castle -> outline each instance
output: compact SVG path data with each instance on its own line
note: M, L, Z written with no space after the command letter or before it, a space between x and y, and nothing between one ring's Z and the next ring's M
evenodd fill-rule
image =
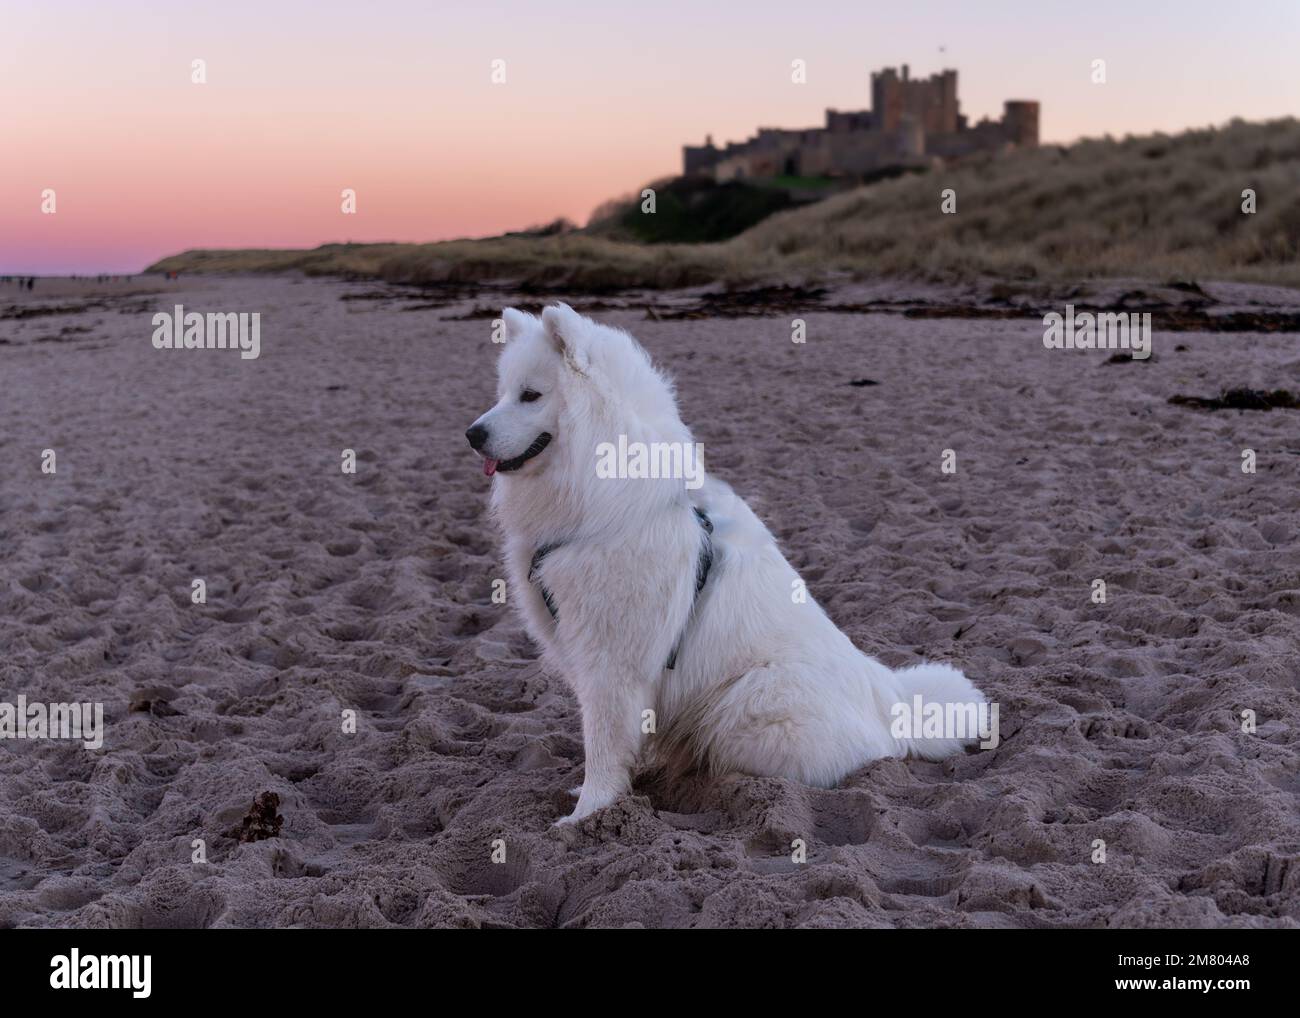
M871 74L871 110L850 111L827 109L825 127L802 129L760 128L753 138L718 149L709 137L704 146L683 146L684 174L710 177L717 182L749 178L792 177L862 177L887 168L923 166L976 153L1037 146L1039 137L1039 102L1015 100L1005 102L1001 120L984 119L971 126L959 111L956 70L948 69L924 79L911 79L907 64L900 71L890 67Z

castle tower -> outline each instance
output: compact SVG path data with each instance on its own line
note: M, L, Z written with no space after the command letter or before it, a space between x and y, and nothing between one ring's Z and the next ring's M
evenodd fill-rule
M952 133L959 129L959 111L957 70L949 69L942 72L937 78L936 86L938 105L936 124L928 129L935 133Z
M871 74L872 110L875 121L879 129L886 131L896 130L903 112L902 83L894 68L886 68Z
M958 128L960 115L957 94L957 71L949 69L925 79L912 79L909 66L903 64L901 76L893 67L872 74L871 82L873 115L878 128L892 132L899 128L904 115L912 115L926 132L938 134L955 132Z
M1040 105L1037 101L1020 101L1013 100L1004 102L1004 113L1003 122L1007 135L1018 147L1029 148L1037 147L1039 143L1039 127Z

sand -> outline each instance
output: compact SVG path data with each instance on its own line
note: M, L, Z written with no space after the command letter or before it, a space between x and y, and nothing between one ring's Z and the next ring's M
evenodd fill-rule
M55 741L0 741L0 926L1023 927L1300 927L1300 411L1201 411L1166 403L1174 393L1211 396L1224 386L1300 389L1300 351L1294 334L1156 332L1153 361L1111 365L1106 353L1044 350L1040 320L913 319L897 314L807 313L807 344L790 343L790 315L650 321L639 307L597 313L632 330L677 379L683 409L711 468L752 501L834 620L865 650L896 666L929 657L958 664L1000 705L1001 745L948 762L876 761L828 792L744 775L649 787L570 830L553 830L583 772L579 713L564 683L541 672L527 634L491 590L503 573L486 508L488 486L462 432L493 399L495 354L486 313L508 299L493 291L422 295L378 284L275 278L93 285L40 282L31 294L0 285L0 560L0 701L102 701L108 730L99 751ZM192 309L260 311L262 355L152 349L150 315L178 301ZM1296 305L1300 294L1208 286L1227 305ZM834 300L925 299L923 286L835 293ZM206 580L207 604L191 604L192 579ZM660 309L696 300L689 294L651 298ZM279 804L244 822L262 792ZM57 473L40 473L44 448L56 450ZM343 449L357 451L356 474L340 471ZM940 472L942 450L956 452L957 473ZM1241 472L1244 448L1256 450L1257 472ZM1093 580L1106 581L1107 603L1092 602ZM16 319L14 308L63 311Z

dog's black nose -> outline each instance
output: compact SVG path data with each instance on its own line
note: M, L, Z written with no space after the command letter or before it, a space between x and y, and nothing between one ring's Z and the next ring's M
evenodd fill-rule
M488 432L486 428L476 423L468 429L465 434L472 448L476 451L480 450L486 442L488 438Z

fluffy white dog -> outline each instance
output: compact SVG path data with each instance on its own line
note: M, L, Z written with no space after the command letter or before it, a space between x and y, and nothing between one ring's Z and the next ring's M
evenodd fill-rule
M504 535L511 594L549 669L565 677L577 695L582 714L586 774L570 822L608 806L627 793L637 764L732 770L829 787L872 759L911 754L935 760L957 752L969 738L917 737L892 725L898 703L979 704L985 699L959 670L935 662L895 671L859 651L810 597L799 597L802 584L764 525L727 484L690 470L693 436L679 418L673 387L631 336L559 306L546 308L540 320L509 308L503 313L506 341L499 363L498 401L466 433L493 482L492 505ZM609 470L612 451L651 451L625 469Z

